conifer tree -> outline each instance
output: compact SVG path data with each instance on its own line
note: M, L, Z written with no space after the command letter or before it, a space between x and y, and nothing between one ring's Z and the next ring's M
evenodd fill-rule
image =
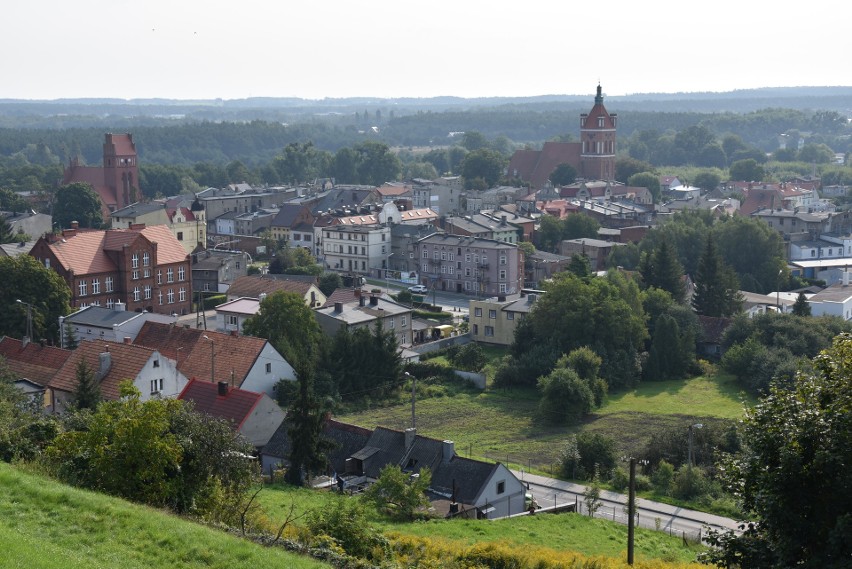
M706 245L697 269L695 290L692 300L693 307L698 314L717 317L732 316L741 309L742 301L736 276L730 268L725 265L717 251L712 236L708 235Z
M800 292L792 308L792 314L798 316L810 316L812 312L811 311L811 307L808 302L803 292Z
M644 257L640 269L645 286L658 288L669 292L674 300L679 303L685 302L685 288L683 282L684 270L677 258L675 250L669 245L668 241L663 240L651 253Z
M95 409L101 401L101 393L99 384L92 369L89 366L85 358L81 358L76 367L76 371L75 375L77 384L74 394L74 401L77 409Z
M287 413L288 433L291 448L289 458L290 465L285 475L285 479L288 483L298 486L303 485L308 476L324 471L328 465L327 454L333 447L334 443L322 435L325 418L325 413L313 390L315 360L309 355L299 363L296 373L299 384L299 394Z

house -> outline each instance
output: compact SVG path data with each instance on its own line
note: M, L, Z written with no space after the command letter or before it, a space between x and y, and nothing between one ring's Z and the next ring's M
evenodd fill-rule
M325 334L332 337L342 328L350 331L360 328L368 328L372 331L380 322L384 332L393 332L400 346L409 346L413 343L412 330L412 309L376 294L369 294L356 287L356 289L340 289L331 295L324 306L315 310L315 315L318 323Z
M549 183L549 177L556 167L564 163L571 165L581 177L586 179L615 180L616 135L617 115L606 111L604 106L601 86L598 85L593 107L589 113L580 114L580 142L545 142L541 150L519 150L514 153L510 160L506 175L527 182L535 189L541 188Z
M230 386L225 380L215 383L192 378L186 385L179 395L178 399L192 402L196 411L230 422L234 430L246 438L255 448L259 449L265 446L284 420L285 413L276 402L265 393L259 393Z
M20 340L6 336L0 338L0 354L9 369L15 376L16 382L28 392L40 391L43 395L44 407L49 406L50 400L47 396L46 387L50 381L71 355L72 351L25 340Z
M592 271L603 271L607 269L607 263L609 255L615 247L624 246L623 243L612 242L586 238L563 240L559 246L560 254L564 256L571 257L576 254L584 254L588 257Z
M381 278L388 265L388 258L391 252L390 229L389 225L345 225L340 224L323 229L323 255L326 268L343 273L359 275L375 275Z
M852 320L852 286L848 283L850 282L849 273L845 273L846 277L841 282L834 284L815 294L808 299L812 316L821 316L825 315L841 317L844 320Z
M235 332L242 335L244 322L259 312L260 308L261 299L241 297L221 304L216 307L216 327L217 331L228 333Z
M299 204L292 204L284 203L279 207L278 212L271 222L270 229L273 238L280 242L286 243L288 247L305 247L313 253L313 242L315 217L307 206Z
M187 314L191 307L189 261L184 249L166 226L139 226L123 230L79 230L75 227L64 230L60 236L51 234L38 240L29 254L56 272L66 281L71 291L71 307L81 308L91 305L113 308L118 303L123 303L129 311L147 311L162 314Z
M732 318L698 315L699 323L701 331L697 340L697 350L700 355L713 358L717 360L722 357L722 344L724 332L733 322Z
M118 303L116 308L112 309L91 305L64 317L59 316L60 343L62 347L68 347L71 340L67 335L70 331L73 335L73 339L77 342L92 340L101 340L121 343L126 338L134 339L145 322L152 321L171 325L175 320L174 316L143 312L130 312L123 310L123 303Z
M145 322L133 344L155 349L176 361L178 369L188 378L196 378L214 383L223 379L231 385L245 390L261 392L274 397L275 384L280 380L295 380L295 373L292 367L267 340L248 336L201 330L173 325Z
M328 456L332 472L342 476L350 484L368 484L378 479L381 470L389 465L396 465L405 473L412 475L425 468L431 472L431 481L428 493L431 502L450 502L448 514L491 519L506 517L525 511L525 486L510 470L500 463L495 464L460 457L456 454L453 441L435 439L418 435L414 427L402 431L379 426L372 431L329 419L324 427L325 435L340 446ZM264 471L284 463L290 449L285 430L281 427L261 453Z
M537 294L521 294L523 295L501 296L486 299L469 301L469 318L471 337L474 341L505 346L511 345L514 340L515 330L531 311L537 298Z
M189 254L199 246L204 247L206 243L206 215L202 204L196 197L190 203L188 199L174 198L169 200L146 203L137 202L126 207L112 212L110 216L112 229L126 229L143 224L147 226L166 225Z
M675 176L659 176L661 195L666 196L671 188L676 187L683 185L681 181Z
M304 299L307 306L313 308L323 306L328 298L321 292L316 283L316 278L299 275L281 275L266 274L262 275L248 275L237 278L228 290L228 300L232 301L241 298L249 298L260 299L273 293L280 291L296 293Z
M20 255L24 255L29 254L36 242L34 239L33 241L29 241L0 244L0 257L16 257Z
M455 182L441 179L434 180L414 179L411 184L411 193L413 209L428 209L439 215L445 215L457 213L461 210L460 203L462 192L461 186Z
M52 216L42 213L37 213L32 210L22 212L16 212L4 211L0 212L0 217L5 218L9 225L12 234L20 236L30 236L23 241L33 241L42 235L53 231L53 225ZM20 243L20 238L16 240Z
M103 148L103 167L81 166L78 157L71 158L68 166L63 168L62 185L77 183L88 183L100 197L104 219L112 212L138 201L140 196L139 187L139 179L136 148L130 133L118 134L106 133Z
M567 269L570 264L571 257L560 255L538 250L536 250L531 257L525 258L525 266L524 279L525 287L537 288L541 282L551 279L554 275Z
M236 280L247 275L251 257L248 253L241 251L225 251L213 249L195 251L192 255L192 293L207 292L225 293Z
M57 413L65 412L73 401L77 385L77 368L80 361L85 361L99 383L102 400L117 400L120 396L120 384L129 380L140 393L142 401L157 397L176 397L188 382L186 376L177 369L175 362L162 354L158 350L129 343L117 343L101 341L82 341L71 354L47 385L50 412Z
M437 290L460 292L492 296L519 293L523 283L523 255L517 245L489 239L436 233L418 241L414 254L419 263L420 283Z

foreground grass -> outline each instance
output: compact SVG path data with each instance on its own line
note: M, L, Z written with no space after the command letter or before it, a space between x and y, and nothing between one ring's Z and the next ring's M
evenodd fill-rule
M714 423L736 419L742 415L742 395L729 376L716 375L677 381L647 382L630 391L610 395L604 405L579 426L567 428L543 425L536 418L539 399L537 389L493 389L486 392L463 391L452 396L421 399L416 402L417 432L428 436L456 441L456 453L476 458L498 460L516 468L525 468L545 474L553 472L567 436L582 430L598 432L615 440L620 454L641 453L651 434L661 428L683 428L695 422ZM340 420L372 428L380 425L400 430L410 426L411 416L410 401L400 401L393 404L339 414Z
M252 569L275 566L301 569L329 567L322 563L277 549L263 547L159 511L95 493L72 488L0 463L0 567L45 569L136 568L142 569L175 568Z
M626 556L627 530L626 526L574 514L544 514L501 520L433 520L410 523L395 522L380 516L368 507L371 523L387 533L426 538L434 541L445 542L453 547L492 543L522 550L534 548L576 552L589 557L599 556L622 558ZM333 507L335 495L329 492L295 488L283 485L268 487L257 497L270 520L283 522L293 504L296 514ZM685 563L694 561L699 546L684 546L679 538L673 538L664 533L636 528L635 549L637 559Z

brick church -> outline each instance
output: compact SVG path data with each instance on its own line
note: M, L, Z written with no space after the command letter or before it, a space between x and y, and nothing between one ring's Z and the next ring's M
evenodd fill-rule
M69 165L63 169L62 185L80 182L90 184L100 198L105 219L109 219L110 213L138 201L141 197L138 187L138 172L136 148L130 133L118 134L106 133L103 148L103 166L81 166L77 158L72 159Z
M550 175L558 165L565 163L569 164L576 169L578 177L588 180L600 180L611 181L615 179L616 143L616 130L617 114L608 113L604 106L601 86L598 85L594 105L590 112L580 114L580 142L545 142L541 150L519 150L514 153L508 167L507 175L531 184L533 189L539 189L547 185Z

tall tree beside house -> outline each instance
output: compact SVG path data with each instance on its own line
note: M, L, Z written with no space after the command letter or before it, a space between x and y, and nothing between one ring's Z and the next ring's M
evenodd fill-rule
M31 306L32 327L34 339L45 339L56 344L60 337L58 319L71 311L70 304L71 292L66 282L54 271L47 268L34 258L28 255L20 255L16 257L0 257L0 303L5 309L0 312L0 336L7 335L21 339L27 332L27 303Z
M811 311L811 307L808 302L806 297L803 292L800 292L792 308L792 314L796 316L810 316L812 312Z
M683 302L685 298L685 289L683 279L683 268L677 259L676 253L669 243L663 239L650 253L646 253L641 259L639 268L643 281L647 287L654 287L668 292L676 302Z
M74 406L78 409L96 409L101 400L101 392L99 384L94 372L88 364L85 358L81 358L76 367L75 372L75 377L77 384L74 393Z
M78 222L80 228L100 228L103 224L101 199L88 183L78 182L62 186L56 191L53 212L53 220L62 228L70 228L72 220Z
M11 243L15 241L15 233L9 223L4 216L0 216L0 244Z
M645 379L658 381L683 378L686 372L686 367L689 361L688 354L684 353L684 346L681 340L680 328L676 320L667 314L663 314L657 320L647 363L644 370Z
M325 412L314 393L314 367L307 364L314 357L310 356L303 359L296 370L299 393L286 414L287 432L291 443L288 468L285 474L285 480L292 485L302 486L310 476L324 471L327 467L327 453L334 448L334 443L322 435L325 418Z
M374 399L383 397L395 390L402 372L402 362L396 337L392 330L385 330L379 320L373 329L364 327L349 331L345 329L339 330L332 340L328 356L320 364L320 368L335 380L338 395L347 400L353 400L369 397Z
M308 361L304 358L320 352L319 347L324 338L312 310L306 306L304 299L296 293L278 291L269 295L261 302L259 312L245 321L244 330L246 335L266 338L279 353L296 369L299 365L315 366L315 360Z
M699 262L695 282L695 289L692 301L693 307L698 314L706 316L721 317L732 316L741 310L742 302L742 297L739 292L736 276L730 268L725 265L716 249L712 235L708 237L704 251Z

